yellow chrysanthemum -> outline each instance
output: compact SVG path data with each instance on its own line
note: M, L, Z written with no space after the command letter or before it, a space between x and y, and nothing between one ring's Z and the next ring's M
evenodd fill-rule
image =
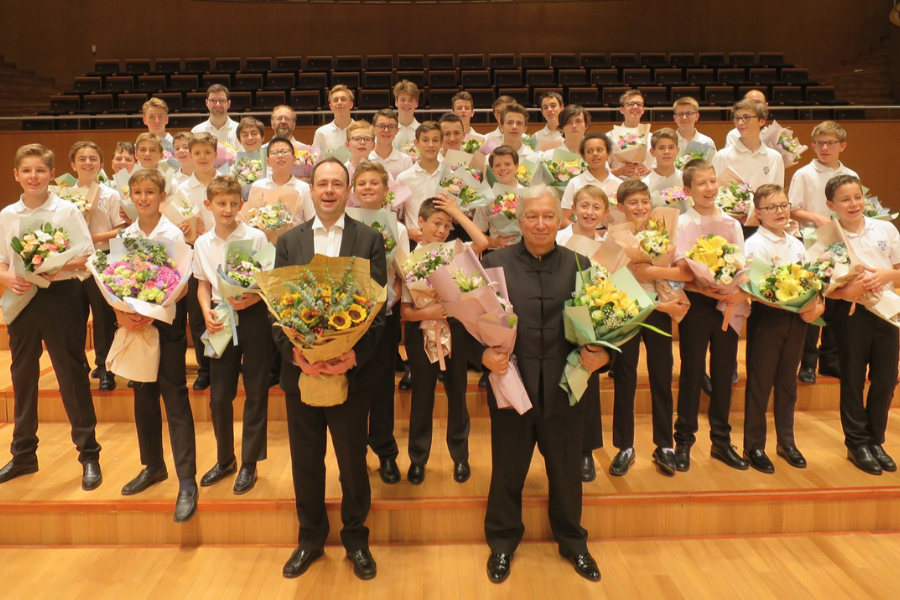
M349 328L351 324L351 320L349 315L345 312L341 311L341 312L333 314L329 319L329 323L334 329L339 330L343 330Z
M301 311L300 318L305 324L310 325L314 323L317 319L313 312L308 308L303 308Z
M367 302L368 300L367 298L360 296L356 294L353 294L353 298L355 303L359 304L363 304Z
M290 317L292 313L292 309L290 308L286 308L279 313L280 318L282 319L286 319Z
M354 324L357 324L365 320L367 316L367 311L362 307L357 304L352 304L347 311L347 313Z
M330 298L332 294L332 287L329 285L322 285L320 288L320 292L322 297L325 298Z

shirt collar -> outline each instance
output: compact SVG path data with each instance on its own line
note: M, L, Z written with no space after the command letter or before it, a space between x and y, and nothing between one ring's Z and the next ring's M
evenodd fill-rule
M441 170L441 166L440 165L435 169L434 173L430 173L423 168L417 160L413 166L414 171L424 173L430 177L440 174ZM441 156L440 154L437 156Z
M765 145L761 143L759 147L755 151L751 152L742 142L739 137L734 143L735 150L741 153L748 154L752 156L764 152Z
M18 213L22 214L34 212L41 210L56 211L57 203L61 199L54 193L50 191L47 200L40 206L34 209L28 208L24 203L24 194L20 195L19 201L15 203L14 210Z
M841 172L844 168L843 164L839 162L838 166L835 170L821 163L818 159L813 159L811 163L816 171L823 173L837 174Z
M864 226L859 233L855 233L848 230L842 228L845 236L853 238L857 238L862 236L868 231L874 228L875 220L864 216Z
M765 239L774 243L783 243L787 241L787 232L784 232L784 236L779 237L774 233L764 227L760 226L757 231L757 235L761 235Z
M700 224L703 217L704 216L697 212L693 206L689 206L684 214L695 224ZM716 208L716 214L711 216L719 217L724 216L720 209Z
M314 232L319 231L329 232L329 229L326 229L324 225L317 214L314 219L312 228ZM339 218L332 227L332 229L336 229L342 232L345 226L345 218L346 214L343 212Z
M220 243L224 244L233 239L244 239L246 236L246 231L248 226L239 220L237 228L229 234L228 238L224 240L218 236L215 232L215 227L213 230L213 240Z

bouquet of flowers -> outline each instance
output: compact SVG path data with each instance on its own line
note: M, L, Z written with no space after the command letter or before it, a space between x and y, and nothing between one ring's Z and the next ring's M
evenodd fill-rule
M278 202L278 203L257 208L250 209L249 216L248 225L255 228L266 231L275 231L284 227L290 223L292 217L284 203Z
M346 208L347 215L373 228L382 235L384 242L386 262L388 268L393 264L401 240L399 234L398 219L396 213L386 208L375 210L356 208ZM388 299L393 300L393 290L388 289Z
M191 235L186 237L187 243L193 243L198 236L198 229L197 225L200 207L191 202L180 189L167 197L160 207L160 212L175 225L180 226L183 222L188 222L191 228Z
M409 141L399 146L400 152L407 154L414 163L417 162L420 156L420 152L416 146L414 141Z
M517 206L522 197L522 191L496 183L492 190L494 198L489 208L489 214L487 218L491 235L503 237L514 236L520 236L521 232L516 214Z
M689 141L676 159L675 164L675 169L683 170L685 165L692 160L698 159L711 160L716 152L715 148L709 145L694 141Z
M517 168L515 177L519 184L527 187L531 182L534 175L534 170L529 168L524 162L519 164Z
M808 264L807 269L812 273L821 281L824 286L828 286L834 279L839 279L849 271L849 256L844 242L835 242L827 245L822 253L815 258ZM827 291L823 289L823 294Z
M744 217L748 215L753 202L753 194L752 189L747 181L740 183L733 182L725 186L721 186L715 202L717 207L727 214L739 217Z
M643 163L646 159L650 134L650 124L642 124L635 128L628 128L621 126L614 126L612 137L614 145L612 149L614 158L622 163Z
M750 264L747 281L741 284L742 289L764 303L793 312L799 313L817 298L825 285L819 278L816 270L811 269L809 263L789 263L773 265L755 257ZM825 322L817 322L819 326Z
M865 203L864 212L865 216L873 219L889 221L897 218L900 214L900 213L893 213L888 209L883 207L878 197L869 195L869 188L862 186L863 192L865 196Z
M71 244L67 230L61 227L55 227L50 223L46 223L37 229L30 229L25 231L21 238L14 236L11 241L11 247L23 261L25 269L33 273L47 272L47 268L39 270L51 256L59 256L68 250Z
M774 149L781 154L784 160L784 167L788 168L796 164L803 152L807 151L807 146L801 144L791 129L782 127L774 120L770 125L763 129L761 136L762 142L767 146Z
M462 165L444 165L440 183L440 187L456 198L457 202L462 209L467 212L488 204L489 200L486 194L486 186L482 181L482 174L473 168Z
M463 141L462 146L462 150L470 154L473 154L480 149L483 145L483 140L476 138L470 138Z
M738 246L729 242L721 235L708 234L697 239L696 243L687 254L687 258L702 264L712 273L715 283L726 286L731 284L737 274L745 267L745 260Z
M299 178L305 178L310 176L313 168L321 158L321 153L320 149L314 146L299 144L293 144L294 156L293 164L291 170L292 175Z
M231 174L243 185L250 185L264 176L265 170L262 158L257 155L260 153L239 153L238 158L231 169Z
M213 165L218 169L224 165L231 165L235 160L237 152L235 148L229 143L222 141L218 141L216 148L216 158Z
M368 330L384 304L386 296L386 288L371 279L368 260L352 257L327 257L317 254L309 265L284 267L259 273L255 275L270 311L276 319L276 324L309 362L335 361L351 350ZM315 406L330 406L344 403L347 397L348 383L346 375L330 375L324 374L314 377L301 373L299 383L302 402Z
M683 214L692 203L692 199L686 191L684 187L680 186L673 186L654 193L659 198L655 204L659 206L665 206L677 208Z
M82 189L77 187L70 187L63 185L53 190L60 198L74 204L81 214L85 214L90 210L91 205Z
M522 134L522 140L523 144L527 146L532 150L537 151L537 137L533 134Z
M588 167L581 158L576 154L558 148L553 151L553 157L551 161L543 161L550 175L550 184L562 194L570 181L582 173Z

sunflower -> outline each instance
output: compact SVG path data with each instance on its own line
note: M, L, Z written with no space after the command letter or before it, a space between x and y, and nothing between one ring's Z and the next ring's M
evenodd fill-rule
M332 287L329 285L322 285L319 289L322 298L330 298L332 294Z
M290 308L286 308L279 313L281 319L284 320L290 318L290 317L292 313L292 309Z
M368 302L368 298L360 296L356 294L353 294L353 296L354 302L360 305L367 304Z
M308 325L315 323L317 319L317 315L313 311L308 308L304 307L301 311L300 317L303 322Z
M347 312L342 311L334 314L328 320L330 326L339 331L349 328L351 324L351 319Z
M348 308L347 313L354 324L357 324L365 320L367 316L367 313L365 309L357 304L353 304Z

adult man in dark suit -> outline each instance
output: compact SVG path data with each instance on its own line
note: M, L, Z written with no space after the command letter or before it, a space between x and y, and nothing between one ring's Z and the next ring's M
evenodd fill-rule
M541 186L519 204L517 215L522 231L522 240L517 244L495 251L484 258L484 267L504 267L510 300L518 317L518 334L513 352L532 406L523 416L512 409L499 409L492 388L487 389L491 421L492 473L485 523L486 538L491 551L487 566L490 581L500 583L508 577L512 557L525 532L522 517L522 492L536 443L544 458L549 486L549 520L561 555L570 560L579 574L592 581L599 581L601 573L586 547L587 533L581 526L582 497L581 462L585 412L585 400L570 406L567 394L559 385L568 354L575 348L564 336L563 310L565 301L572 298L578 269L575 252L556 245L555 238L562 216L558 193L551 187ZM581 364L592 373L609 363L609 355L602 347L583 347L580 353ZM483 355L483 366L502 375L508 369L509 353L498 348L486 348ZM580 257L581 268L589 267L589 259Z
M368 388L378 370L390 367L373 355L384 321L383 309L375 319L371 327L351 351L343 355L337 363L309 363L280 330L275 329L275 340L282 354L281 386L286 396L287 419L297 511L300 524L299 545L283 568L283 576L291 578L303 574L315 560L322 556L329 529L325 503L325 461L327 429L330 429L341 478L342 494L342 542L359 578L370 579L376 576L376 565L368 547L368 530L364 524L370 507L371 495L366 462L367 442ZM284 234L278 239L275 267L309 264L316 253L331 256L353 256L368 259L372 279L382 286L386 284L386 263L382 235L345 215L344 211L349 194L349 175L343 164L332 158L319 163L312 172L311 183L316 217ZM343 404L329 407L314 407L303 403L298 386L301 370L309 376L346 374L349 382L348 398Z

